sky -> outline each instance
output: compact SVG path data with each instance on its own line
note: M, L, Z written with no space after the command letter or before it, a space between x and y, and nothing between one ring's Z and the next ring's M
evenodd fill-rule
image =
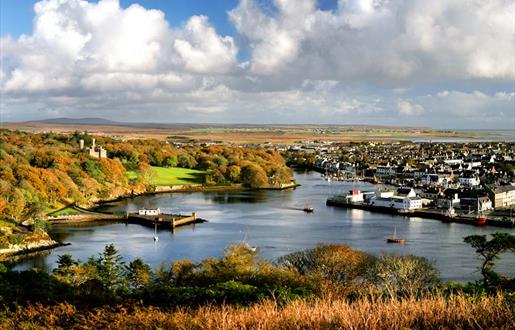
M117 121L227 123L354 124L418 126L461 129L515 129L515 2L511 0L454 0L438 1L416 0L173 0L94 0L0 0L0 122L19 121L60 117L100 117Z

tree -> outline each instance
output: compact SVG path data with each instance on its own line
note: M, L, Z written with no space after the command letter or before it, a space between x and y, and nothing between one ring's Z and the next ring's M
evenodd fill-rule
M370 274L370 278L373 284L382 289L391 297L395 297L399 295L404 296L409 296L419 294L427 291L437 286L440 282L437 270L433 266L426 258L409 255L405 256L387 255L382 255L378 257Z
M113 291L120 289L124 287L125 283L124 273L126 272L126 268L121 256L120 255L114 244L110 244L105 247L103 252L100 255L98 259L91 260L96 266L99 280L104 286L107 291Z
M250 164L243 167L241 173L241 180L244 185L251 188L258 188L266 186L268 182L268 179L265 171L259 165Z
M515 235L501 232L492 233L492 240L487 240L486 235L473 235L465 237L464 241L476 249L476 253L480 255L483 259L480 269L483 277L483 284L485 288L491 288L499 285L501 281L501 276L494 270L495 262L501 253L509 251L515 252Z
M292 268L304 275L313 274L319 275L335 284L340 284L345 285L351 282L360 282L366 273L366 270L372 260L372 257L363 252L354 250L349 246L334 244L318 244L315 248L292 253L279 259L279 263Z
M151 268L148 264L144 263L141 258L137 258L128 264L127 271L127 275L129 282L130 286L134 288L139 289L144 287L150 283L152 276Z

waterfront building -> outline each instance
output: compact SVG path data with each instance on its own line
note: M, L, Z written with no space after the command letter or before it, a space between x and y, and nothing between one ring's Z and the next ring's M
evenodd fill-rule
M494 208L498 208L509 207L515 205L515 186L509 185L504 185L502 186L493 186L495 187L487 186L486 188L489 197L492 202Z
M157 209L140 209L138 212L139 215L143 215L150 216L159 215L161 213L159 208L155 208Z
M368 204L375 206L392 208L400 210L413 210L422 208L422 199L418 197L405 197L396 196L392 197L385 198L379 197L372 198Z

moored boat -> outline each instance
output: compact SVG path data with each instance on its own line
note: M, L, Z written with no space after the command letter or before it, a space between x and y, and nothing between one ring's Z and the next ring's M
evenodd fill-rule
M396 228L395 226L393 236L386 239L387 243L392 243L403 244L405 243L405 239L401 239L396 237Z

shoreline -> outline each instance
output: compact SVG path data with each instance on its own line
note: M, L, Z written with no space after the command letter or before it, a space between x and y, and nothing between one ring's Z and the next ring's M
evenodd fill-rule
M170 193L183 193L206 192L229 192L238 191L281 190L295 189L295 188L300 186L300 184L295 183L280 187L273 187L251 188L245 187L240 184L235 184L219 186L186 185L180 186L158 186L162 188L155 191L149 191L138 193L131 193L127 195L123 195L109 199L98 200L92 203L93 207L84 207L85 210L96 212L96 208L101 205L111 203L142 196L147 196ZM170 188L168 189L162 189L164 188ZM172 188L177 187L179 188Z
M24 244L18 248L4 249L2 250L9 250L11 251L0 252L0 262L10 262L19 257L23 257L31 255L31 254L49 250L62 246L71 245L68 243L64 243L56 241L50 238L29 244Z
M240 184L235 184L220 186L186 185L176 186L160 186L158 191L150 191L134 194L136 193L125 194L114 198L99 200L92 202L91 206L85 206L75 205L76 208L82 209L86 212L92 212L92 214L76 214L54 217L46 216L46 220L55 225L61 225L109 220L120 221L126 221L126 215L122 215L113 213L99 212L97 210L101 205L125 200L141 196L148 196L169 193L217 192L246 191L271 190L283 190L294 189L300 185L296 183L275 187L251 188L244 187ZM0 252L0 262L7 261L17 257L31 255L29 254L53 249L57 247L64 246L69 244L53 240L47 232L48 238L27 244L22 245L22 247L18 248L5 249L5 252ZM203 218L200 222L205 222Z

